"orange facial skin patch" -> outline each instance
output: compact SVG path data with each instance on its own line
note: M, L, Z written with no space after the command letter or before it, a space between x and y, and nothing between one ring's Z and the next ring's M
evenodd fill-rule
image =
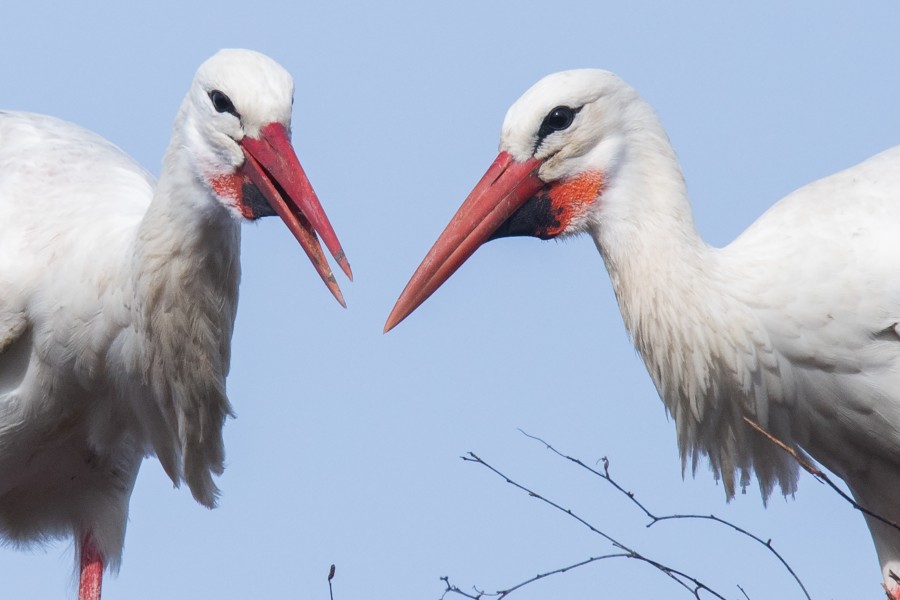
M228 202L238 210L243 218L250 220L254 220L262 217L276 215L275 211L271 207L268 202L246 174L236 172L232 174L216 175L208 179L210 187L218 197Z
M251 214L244 214L248 211L241 201L242 197L243 179L239 173L235 172L228 174L219 174L207 178L208 183L215 194L221 199L229 201L234 207L238 209L245 218L253 218Z
M591 203L596 199L600 192L603 184L603 174L599 171L589 171L577 176L551 185L547 193L550 199L550 205L555 225L546 228L539 233L539 237L546 238L554 237L560 234L576 219L584 215Z

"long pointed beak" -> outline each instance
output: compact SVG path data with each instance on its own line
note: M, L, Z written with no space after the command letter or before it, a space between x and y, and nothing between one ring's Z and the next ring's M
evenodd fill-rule
M272 208L282 219L303 248L326 285L342 306L346 306L343 297L318 241L317 233L351 282L352 274L349 264L335 233L294 151L285 128L281 124L273 122L262 128L258 138L245 137L240 143L245 156L245 162L241 169L264 196Z
M384 329L385 333L397 325L410 314L444 283L504 222L544 185L537 174L542 161L535 159L517 163L507 152L501 152L464 202L426 256L401 294L388 318Z

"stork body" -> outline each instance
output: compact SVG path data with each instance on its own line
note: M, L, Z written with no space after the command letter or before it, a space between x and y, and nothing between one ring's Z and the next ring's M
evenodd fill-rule
M212 477L223 472L222 426L231 409L225 390L240 274L240 220L286 211L285 219L334 291L336 285L315 238L316 229L327 243L337 241L328 223L311 215L319 204L311 189L296 189L305 179L287 140L293 88L290 76L270 58L248 51L222 51L202 65L177 117L159 183L120 150L94 134L54 118L15 112L0 113L0 516L0 536L21 545L74 535L82 565L81 597L98 597L102 564L116 569L121 556L130 495L143 457L155 453L175 485L185 482L198 502L213 508L218 492Z
M719 250L704 243L695 228L683 178L672 147L652 109L629 86L609 72L580 69L548 76L523 95L509 110L502 130L500 156L454 217L408 284L385 327L391 329L435 291L481 244L492 238L530 234L544 239L586 233L593 237L606 265L627 328L674 420L683 464L695 467L705 455L730 498L755 472L764 498L778 485L785 496L796 491L797 462L742 422L746 415L798 451L808 453L844 479L861 505L900 524L900 247L900 146L882 153L854 167L801 188L776 204L731 244ZM900 531L867 517L887 586L895 587L890 572L900 574Z

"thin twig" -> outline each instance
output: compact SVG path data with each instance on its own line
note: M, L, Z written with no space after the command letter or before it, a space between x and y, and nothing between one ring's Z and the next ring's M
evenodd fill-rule
M679 514L658 516L653 513L642 503L637 499L634 493L623 488L610 474L609 470L610 462L606 457L601 458L603 465L603 471L598 471L577 458L562 453L549 443L539 437L530 434L519 428L522 434L529 438L539 442L556 455L573 463L604 480L625 496L649 518L648 528L660 522L684 519L703 520L712 521L723 525L755 541L772 553L794 579L807 599L811 600L811 596L798 576L786 560L773 546L771 540L765 540L746 530L726 520L713 515Z
M454 593L477 600L486 596L502 599L518 589L542 579L553 575L560 574L597 561L614 558L629 558L632 556L627 553L617 553L588 558L579 562L547 572L541 573L527 580L521 582L509 588L492 592L487 592L473 587L475 595L470 594L449 583L449 577L440 577L447 587L441 597L442 599L449 593Z
M592 557L574 564L551 571L539 574L531 578L505 590L502 590L498 598L503 598L513 592L520 588L539 580L553 575L560 574L597 561L614 558L631 558L632 556L626 553L619 553L615 554L609 554L601 556Z
M827 485L845 500L854 508L871 517L895 529L900 533L900 525L862 506L830 480L827 474L813 465L793 449L763 429L759 424L745 416L742 419L755 430L793 457L798 463L803 468L813 476L818 481Z
M336 568L334 564L331 564L328 576L328 580L330 600L334 600L333 598L332 581L335 575Z

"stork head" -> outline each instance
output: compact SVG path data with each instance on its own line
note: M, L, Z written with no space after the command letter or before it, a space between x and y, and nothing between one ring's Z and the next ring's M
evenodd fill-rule
M179 115L180 144L191 155L197 178L205 182L213 196L237 218L250 220L278 214L304 249L323 280L341 304L345 303L319 242L320 237L348 277L352 278L349 264L333 229L291 145L291 115L293 100L293 81L289 73L271 58L249 50L226 49L220 51L201 65Z
M486 241L507 236L532 236L544 239L562 237L592 230L599 222L604 193L616 176L627 148L631 130L648 109L633 89L611 73L591 68L555 73L544 78L527 91L508 111L502 128L499 155L457 212L416 271L398 300L385 326L385 331L390 330L420 305Z

